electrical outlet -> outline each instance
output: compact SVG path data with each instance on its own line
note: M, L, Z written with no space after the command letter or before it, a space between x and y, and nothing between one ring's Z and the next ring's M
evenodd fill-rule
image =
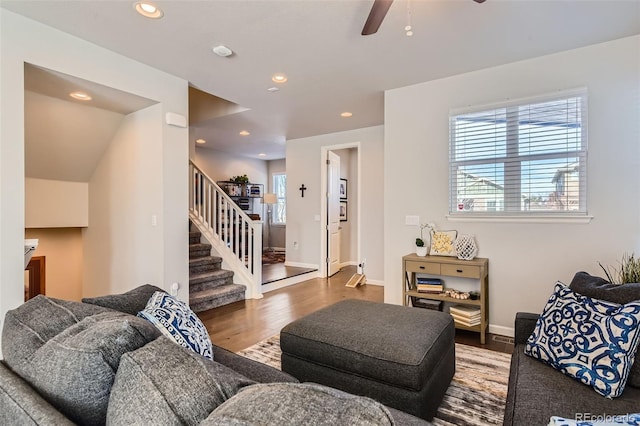
M295 241L294 240L293 245L294 250L298 250L299 249L299 245L297 241Z
M176 296L178 292L179 287L179 283L178 282L174 282L171 286L171 294L172 296Z

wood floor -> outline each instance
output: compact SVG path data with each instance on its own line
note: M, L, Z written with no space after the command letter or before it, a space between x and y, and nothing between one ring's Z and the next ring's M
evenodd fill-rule
M348 267L329 278L316 278L285 288L266 293L263 299L242 301L200 313L198 315L208 330L213 343L234 352L241 350L279 333L282 328L289 323L310 313L344 299L358 299L383 302L383 286L366 285L355 288L349 288L344 285L355 272L355 267ZM487 334L486 345L480 345L479 334L456 329L456 338L457 342L503 352L512 353L513 347L508 338Z

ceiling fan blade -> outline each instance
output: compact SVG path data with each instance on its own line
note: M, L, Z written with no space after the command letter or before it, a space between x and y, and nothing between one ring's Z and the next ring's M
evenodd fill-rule
M377 32L391 5L393 2L393 0L375 0L361 34L364 35L369 35L373 34Z

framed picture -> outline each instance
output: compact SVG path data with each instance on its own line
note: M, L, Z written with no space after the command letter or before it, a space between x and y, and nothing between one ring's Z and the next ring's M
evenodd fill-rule
M339 189L340 199L346 200L347 198L347 179L341 178L340 177Z
M339 209L339 213L340 221L342 222L347 221L347 201L340 201Z
M430 255L439 256L456 256L455 243L454 245L457 235L457 231L432 231L430 237L431 235L431 242Z

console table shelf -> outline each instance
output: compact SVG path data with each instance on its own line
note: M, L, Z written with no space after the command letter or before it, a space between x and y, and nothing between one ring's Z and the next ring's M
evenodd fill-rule
M488 325L489 307L488 302L489 298L488 285L488 258L477 258L467 261L451 257L433 256L419 256L413 253L403 256L403 305L409 306L412 297L446 302L456 304L476 306L480 307L480 324L475 326L466 326L457 322L455 324L456 328L480 332L481 344L485 344L485 335ZM467 299L457 299L441 294L425 293L416 291L416 274L424 274L430 276L449 276L470 279L479 281L479 299L475 300Z

